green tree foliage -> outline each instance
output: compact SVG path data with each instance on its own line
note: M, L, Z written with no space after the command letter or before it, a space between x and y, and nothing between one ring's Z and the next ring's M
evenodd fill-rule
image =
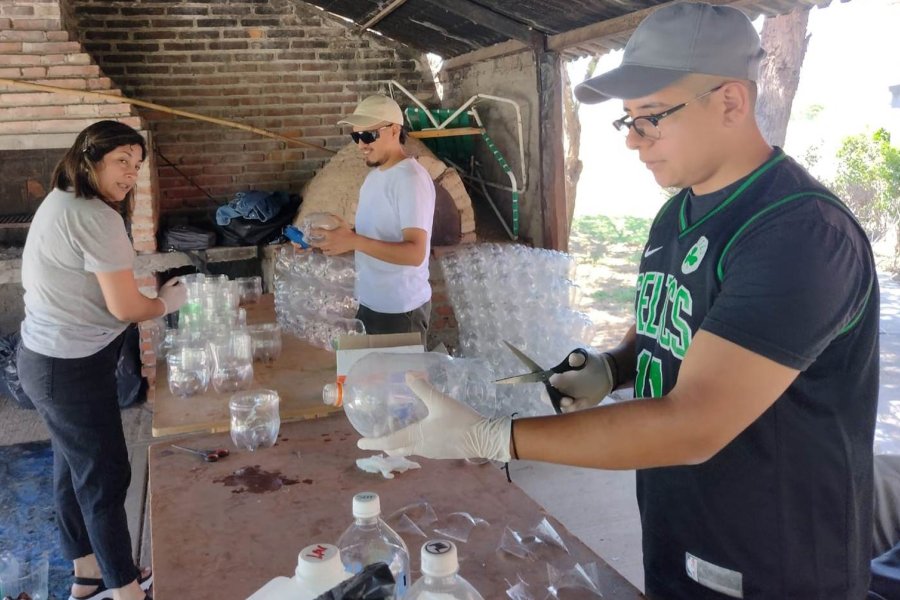
M839 163L832 187L854 212L873 241L881 239L893 228L900 228L900 149L891 145L890 135L885 129L880 129L871 134L862 133L845 138L837 154Z

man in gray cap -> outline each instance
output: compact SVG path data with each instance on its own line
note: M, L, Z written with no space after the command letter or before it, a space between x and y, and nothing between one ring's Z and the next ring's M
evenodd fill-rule
M321 240L312 244L328 255L354 251L357 275L356 292L360 305L356 317L364 323L368 334L419 332L424 340L430 320L431 290L429 279L429 260L435 201L435 188L430 175L415 159L407 156L403 147L407 135L403 128L403 115L398 103L384 95L374 95L363 99L352 114L337 123L353 126L351 138L357 145L367 165L373 168L361 186L354 230L345 223L333 231L316 230Z
M430 408L427 419L385 438L359 440L360 447L437 458L484 457L504 461L517 458L608 469L637 469L637 496L641 514L646 591L650 598L864 598L868 584L872 534L872 451L877 400L879 291L871 249L865 234L843 204L779 149L767 145L754 119L757 71L764 53L750 21L735 8L688 3L665 6L644 20L626 45L622 66L578 85L575 93L584 103L622 98L625 115L613 124L662 186L681 189L658 211L642 255L637 283L635 322L618 346L605 353L571 354L561 363L578 369L553 375L549 382L564 395L562 416L489 420L411 376L408 383ZM636 400L596 407L611 389L633 385Z

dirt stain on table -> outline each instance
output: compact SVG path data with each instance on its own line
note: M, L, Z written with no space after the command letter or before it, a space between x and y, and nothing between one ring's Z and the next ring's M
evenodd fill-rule
M229 475L212 481L220 483L227 487L239 487L231 492L236 494L246 492L257 494L277 491L284 486L298 484L299 480L286 477L279 471L264 471L257 465L240 468Z

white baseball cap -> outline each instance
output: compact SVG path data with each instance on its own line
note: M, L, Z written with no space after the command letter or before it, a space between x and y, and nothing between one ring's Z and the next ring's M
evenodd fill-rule
M343 118L337 125L350 125L363 128L372 127L385 122L403 125L404 121L401 107L392 99L383 95L374 95L366 98L359 103L353 113Z

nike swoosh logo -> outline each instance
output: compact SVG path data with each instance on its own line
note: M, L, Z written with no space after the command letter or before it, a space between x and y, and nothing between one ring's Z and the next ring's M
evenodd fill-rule
M644 258L648 257L657 252L663 248L663 246L662 246L646 250L644 254Z

